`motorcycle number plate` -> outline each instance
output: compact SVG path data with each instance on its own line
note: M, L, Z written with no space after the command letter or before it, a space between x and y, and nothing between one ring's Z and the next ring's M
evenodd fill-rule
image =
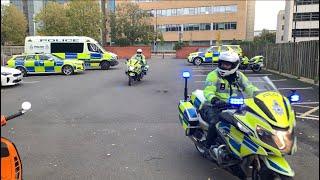
M135 73L129 73L130 76L135 76Z

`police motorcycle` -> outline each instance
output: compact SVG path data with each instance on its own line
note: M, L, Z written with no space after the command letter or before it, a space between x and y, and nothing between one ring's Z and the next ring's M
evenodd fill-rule
M130 86L132 85L134 81L141 81L142 79L147 73L149 67L148 65L144 66L141 65L137 59L133 58L129 59L128 58L125 64L127 65L127 67L126 72L125 72L128 76L128 85Z
M214 162L220 167L225 169L242 179L250 178L254 180L267 179L293 179L294 172L285 158L286 155L291 155L295 153L297 149L297 140L295 134L295 114L291 106L291 102L297 102L301 98L294 90L287 98L280 94L277 89L268 77L263 77L259 79L260 84L255 84L260 90L251 97L246 97L243 95L235 97L231 96L228 102L228 107L219 114L220 121L216 125L218 137L216 141L216 148L206 148L205 143L209 125L201 117L199 110L200 106L206 101L202 90L195 90L189 98L188 94L187 85L187 80L190 76L190 72L184 72L183 76L185 79L184 100L180 100L178 107L179 111L179 118L186 135L191 139L202 156Z
M1 179L9 180L14 179L21 180L22 178L22 163L17 149L13 142L1 136ZM22 109L21 109L16 113L12 115L4 117L5 121L1 121L1 126L2 126L6 125L6 121L10 120L22 115L31 109L31 104L28 102L23 102L22 105Z
M249 58L245 56L241 58L240 57L240 62L239 69L241 70L245 70L249 68L254 72L260 72L263 66L264 66L263 61L264 57L260 55L256 56L255 56L249 60Z

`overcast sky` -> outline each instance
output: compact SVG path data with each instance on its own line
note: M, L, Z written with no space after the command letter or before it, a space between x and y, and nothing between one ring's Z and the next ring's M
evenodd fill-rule
M277 15L279 11L280 10L284 10L285 8L285 1L283 0L256 0L255 17L255 23L254 30L261 30L263 29L276 30L277 22Z
M285 8L285 0L256 0L255 19L255 23L254 30L261 30L265 28L265 29L276 30L277 19L277 15L279 11L280 10L284 10ZM1 4L5 3L9 3L9 0L1 0Z

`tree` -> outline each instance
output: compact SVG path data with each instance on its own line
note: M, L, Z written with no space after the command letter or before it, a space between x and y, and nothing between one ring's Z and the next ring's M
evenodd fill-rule
M91 37L97 40L101 39L101 31L100 33L101 28L105 28L106 27L102 27L103 16L98 3L97 1L85 0L72 0L68 5L67 12L67 16L69 20L69 26L71 35L82 36L86 36Z
M35 16L36 22L40 24L37 29L38 34L41 35L45 35L52 36L56 35L58 36L69 35L71 34L71 30L69 28L69 21L66 15L66 8L61 4L54 2L50 2Z
M155 32L151 22L150 14L146 13L148 12L140 9L138 5L133 3L124 3L117 6L116 11L110 13L110 23L111 33L110 33L112 41L116 44L124 46L127 45L132 45L141 43L145 44L149 44L149 43L159 39L160 41L164 41L162 35L160 31Z
M263 29L260 35L255 37L254 36L254 41L260 43L275 43L276 39L276 35L275 31L274 33L269 32L269 30L265 29Z
M13 5L8 5L10 6L1 6L1 44L16 45L23 45L27 30L27 21L24 15L21 11L19 11L17 7Z

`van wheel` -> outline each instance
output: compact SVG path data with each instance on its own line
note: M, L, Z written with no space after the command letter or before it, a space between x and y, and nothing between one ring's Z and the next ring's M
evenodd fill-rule
M26 77L27 76L27 72L25 68L21 67L17 67L16 69L20 70L22 74L23 77Z
M62 67L62 73L65 75L72 75L74 72L73 67L69 65L66 65Z
M195 58L193 61L193 64L197 66L200 66L202 63L202 59L198 57L199 58Z
M102 61L104 62L101 62L101 69L104 70L108 70L110 67L110 63L106 61Z

